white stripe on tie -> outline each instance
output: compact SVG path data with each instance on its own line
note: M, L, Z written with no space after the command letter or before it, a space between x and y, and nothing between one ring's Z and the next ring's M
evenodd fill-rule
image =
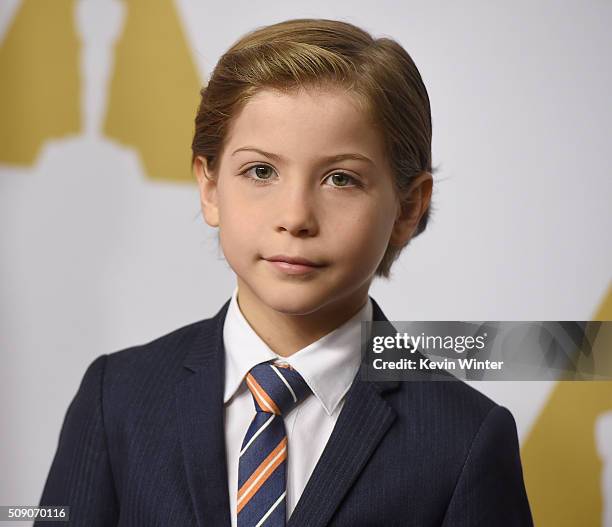
M267 518L284 498L286 494L286 491L281 494L281 495L262 518L256 525L255 527L260 527L264 522Z
M297 402L297 397L294 391L290 385L285 378L274 365L271 365L271 367L278 376L286 386L291 393L293 398L294 402Z
M239 457L248 449L251 444L264 430L272 421L276 416L275 414L271 414L270 418L263 424L251 438L249 441L240 452Z

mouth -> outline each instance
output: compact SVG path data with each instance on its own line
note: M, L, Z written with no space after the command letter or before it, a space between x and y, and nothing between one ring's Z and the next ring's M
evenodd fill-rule
M264 259L277 269L287 274L303 274L312 272L325 266L325 264L297 256L275 255Z
M324 264L312 261L303 257L295 256L276 255L269 257L263 259L272 262L284 262L289 264L309 266L312 267L322 267Z

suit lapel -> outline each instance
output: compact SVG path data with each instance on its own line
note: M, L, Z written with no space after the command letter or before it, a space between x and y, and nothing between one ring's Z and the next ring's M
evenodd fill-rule
M223 333L223 324L229 304L228 300L215 317L205 322L198 336L193 342L184 362L184 376L176 386L176 397L180 437L184 463L188 484L197 521L200 527L211 525L223 527L230 527L230 515L224 429L224 416L223 393L224 386Z
M381 395L400 386L398 381L372 382L362 380L363 364L347 394L345 404L326 446L288 522L288 527L321 527L327 525L340 503L387 432L396 417L396 413ZM389 322L377 303L371 298L373 306L373 320Z

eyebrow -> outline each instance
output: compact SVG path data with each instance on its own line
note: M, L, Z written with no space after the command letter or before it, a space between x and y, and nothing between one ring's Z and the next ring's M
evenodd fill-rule
M339 154L325 157L321 159L326 162L336 162L344 160L354 160L363 161L374 165L373 161L367 157L357 153L346 153L344 154ZM286 161L283 157L277 154L272 153L253 147L242 147L237 149L231 154L232 156L241 151L252 151L281 162Z

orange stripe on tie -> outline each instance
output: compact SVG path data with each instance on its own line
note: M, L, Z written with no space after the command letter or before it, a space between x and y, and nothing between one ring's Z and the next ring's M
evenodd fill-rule
M267 393L259 384L251 373L248 373L246 379L247 384L249 384L251 391L256 398L258 403L262 409L270 408L274 414L281 415L281 411L271 397Z
M274 450L267 456L238 491L238 495L237 514L244 508L259 489L268 479L273 474L275 470L281 463L287 459L287 437L284 437Z

